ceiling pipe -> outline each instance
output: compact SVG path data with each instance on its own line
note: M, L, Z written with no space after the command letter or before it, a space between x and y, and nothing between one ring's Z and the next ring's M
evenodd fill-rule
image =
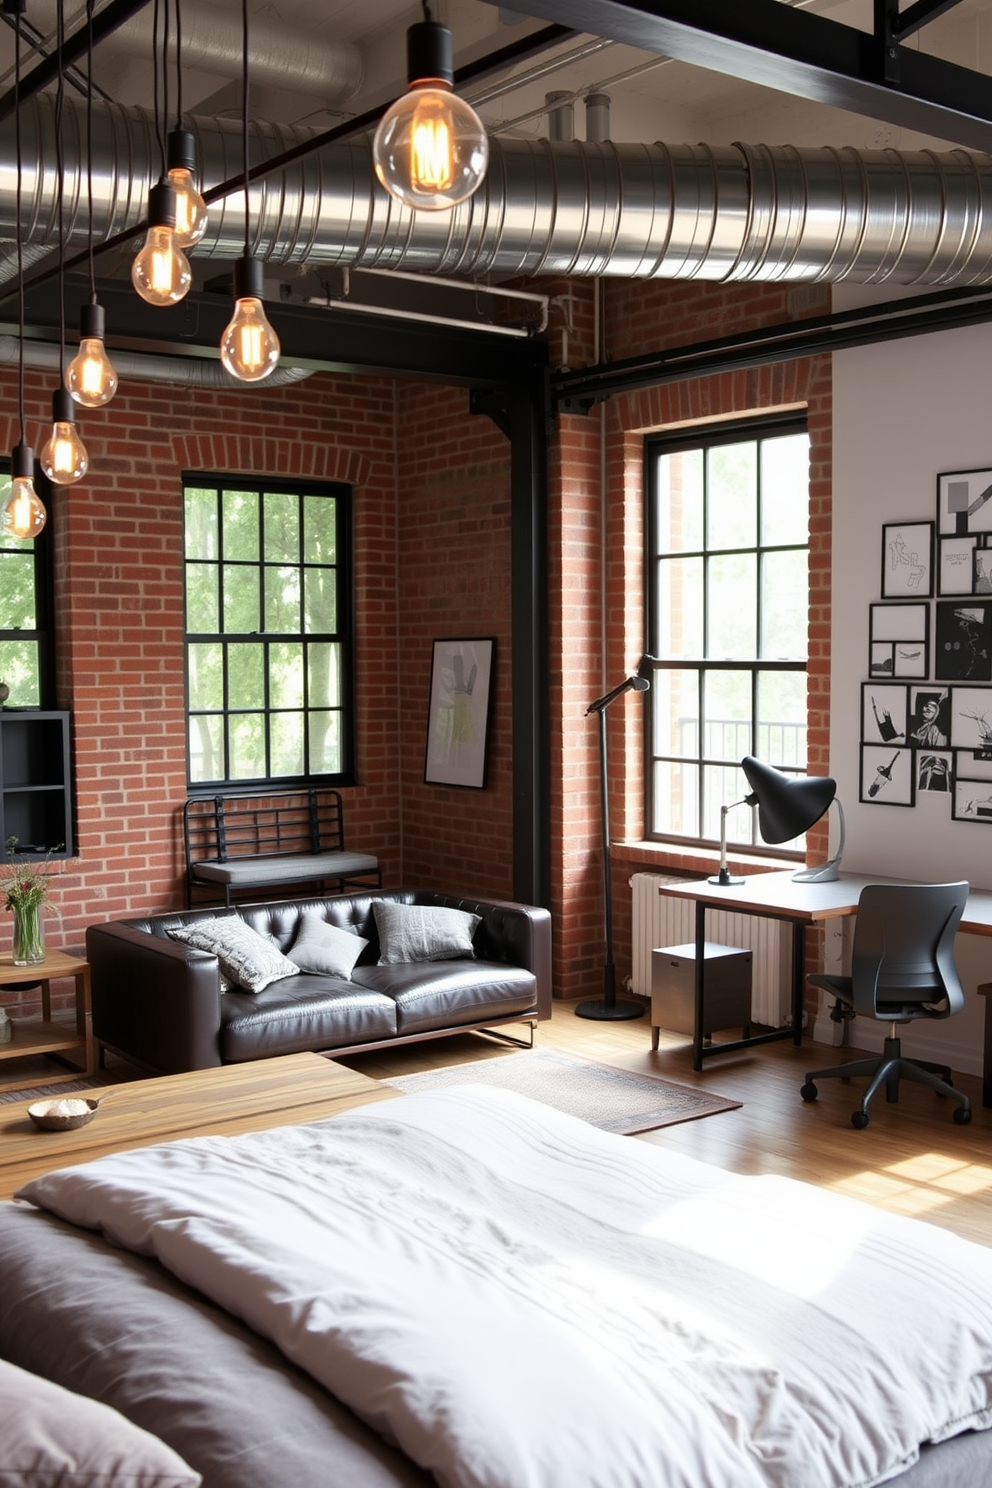
M192 388L225 389L241 392L253 386L230 375L218 360L150 355L114 349L112 355L114 367L121 378L168 383ZM60 366L60 349L56 343L24 340L24 362L31 368L51 369ZM260 386L266 389L295 384L314 375L312 369L280 365ZM0 367L17 363L20 354L18 337L0 334Z
M255 255L272 264L396 269L461 277L565 275L679 279L975 285L992 281L992 158L963 150L907 152L737 144L725 146L491 140L491 169L478 193L445 213L416 213L390 199L374 179L369 138L364 136L322 149L253 182L250 193ZM94 109L94 212L98 240L141 225L160 160L152 114L111 104ZM30 245L57 240L57 204L53 102L44 94L25 104L21 122L24 175L22 242ZM86 245L84 109L76 100L64 101L65 232L73 247ZM204 186L239 178L241 126L224 120L193 119ZM211 204L209 226L195 256L236 259L243 250L243 209L240 191ZM316 132L255 121L251 127L251 158L264 162L306 142ZM16 206L13 129L8 121L0 129L0 236L13 237Z
M309 36L262 12L252 17L249 40L252 86L280 88L324 99L328 104L338 104L356 95L364 80L364 60L361 50L354 44ZM182 20L182 64L185 71L198 70L227 79L241 78L243 38L240 14L199 0L195 6L185 7ZM113 61L122 55L137 57L146 63L153 54L153 14L148 6L117 27L113 34ZM52 34L56 25L56 6L32 0L32 20ZM174 29L169 38L170 62L176 62L176 37ZM97 53L96 72L100 74L101 55Z

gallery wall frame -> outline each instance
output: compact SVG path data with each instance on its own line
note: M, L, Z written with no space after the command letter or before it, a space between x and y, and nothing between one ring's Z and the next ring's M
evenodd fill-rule
M872 603L869 608L869 676L873 678L925 678L929 675L930 607L928 603Z
M862 741L866 743L884 744L907 743L909 695L908 685L864 683L862 687Z
M933 662L933 677L939 681L978 683L992 681L992 599L971 598L952 600L937 600L935 607Z
M973 775L968 766L967 756L984 763L992 763L992 688L957 686L950 689L950 741L952 748L961 752L958 756L958 773L963 776Z
M976 592L975 557L979 539L977 534L968 534L960 536L941 536L938 540L937 590L938 596L969 595Z
M992 781L958 777L954 782L952 797L952 820L972 822L981 825L992 826Z
M883 599L909 598L919 599L932 597L934 583L933 564L934 542L934 524L930 522L883 523L882 532L882 569L881 594Z
M961 537L972 533L992 533L992 468L940 473L937 478L937 528L941 535Z
M946 749L950 741L950 690L933 683L910 687L910 708L906 742L917 748L936 749Z
M950 795L953 789L954 778L953 757L950 752L923 749L916 752L916 793L926 793Z
M489 722L494 675L495 637L436 639L433 643L424 780L428 783L484 789L487 777Z
M871 744L861 744L861 754L859 799L862 803L906 807L914 807L916 788L915 751L904 746L895 745L883 746Z

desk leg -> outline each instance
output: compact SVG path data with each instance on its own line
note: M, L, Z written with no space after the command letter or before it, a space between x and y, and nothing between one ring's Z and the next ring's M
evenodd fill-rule
M802 1043L804 1003L805 971L805 922L793 920L792 925L793 949L793 1042L798 1048Z
M983 1068L982 1103L983 1107L992 1107L992 982L977 986L977 992L985 997Z
M695 907L695 954L693 1045L693 1071L701 1071L703 1066L703 1040L704 1034L703 1023L704 993L705 941L705 916L707 907L704 901L697 899Z

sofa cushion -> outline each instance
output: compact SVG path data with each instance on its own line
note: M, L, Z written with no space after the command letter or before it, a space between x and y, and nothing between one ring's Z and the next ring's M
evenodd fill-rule
M372 904L380 942L379 965L404 964L474 956L472 936L481 919L479 915L449 907L394 903L375 899Z
M488 1015L502 1017L534 1009L537 997L537 983L532 973L520 967L494 962L453 960L404 966L360 965L355 968L352 985L359 984L393 999L398 1033L404 1035L480 1022Z
M194 948L217 955L222 975L229 982L244 991L259 992L276 980L297 974L300 968L282 953L275 944L248 926L236 915L207 918L169 929L170 937Z
M396 1006L392 998L376 989L362 987L344 979L302 974L276 981L257 995L233 991L220 1000L221 1025L217 1039L222 1062L236 1062L300 1052L314 1051L393 1038L397 1032Z
M75 1393L5 1361L0 1361L0 1418L3 1422L3 1443L0 1479L6 1488L38 1488L55 1483L61 1488L196 1488L203 1480L170 1447L108 1406Z
M302 915L298 932L290 951L291 959L302 972L350 979L353 968L368 941L354 932L328 923L320 914L310 911Z

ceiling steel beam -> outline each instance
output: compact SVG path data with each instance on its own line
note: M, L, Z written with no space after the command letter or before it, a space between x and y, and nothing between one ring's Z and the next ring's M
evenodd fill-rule
M839 108L973 149L992 152L992 82L988 76L893 42L898 85L886 81L886 50L880 37L773 0L587 0L527 0L527 14L569 24L580 30L713 71L763 85L780 92Z

